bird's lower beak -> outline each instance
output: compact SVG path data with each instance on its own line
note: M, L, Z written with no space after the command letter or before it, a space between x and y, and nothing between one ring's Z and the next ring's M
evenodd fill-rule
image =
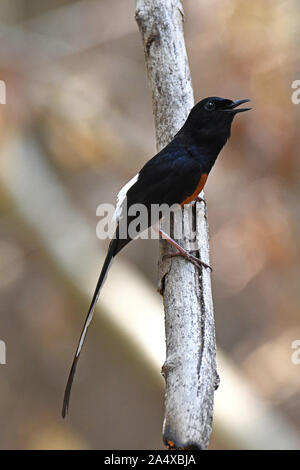
M241 99L235 101L229 105L223 110L233 114L237 114L238 113L247 111L253 109L251 108L242 108L236 109L238 106L244 103L251 101L250 99Z

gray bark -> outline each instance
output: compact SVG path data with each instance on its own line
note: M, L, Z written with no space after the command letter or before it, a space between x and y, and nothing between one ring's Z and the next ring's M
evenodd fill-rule
M164 298L166 341L166 360L162 368L166 383L165 410L163 429L163 439L168 448L187 448L207 449L212 428L214 391L219 383L216 368L216 356L215 333L210 274L209 270L197 267L181 258L164 258L170 251L170 246L162 239L160 243L159 280L159 289ZM181 0L137 0L136 9L136 19L142 36L146 62L152 93L157 145L158 150L165 146L173 137L183 124L193 104L193 92L183 32L183 12ZM197 226L196 243L200 259L209 264L208 229L205 204L197 202L190 213L183 215L183 221L191 227ZM188 233L184 238L177 241L186 249L196 248L190 244Z

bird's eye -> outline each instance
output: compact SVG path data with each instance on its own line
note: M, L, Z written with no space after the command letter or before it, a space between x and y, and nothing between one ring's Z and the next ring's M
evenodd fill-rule
M207 111L211 111L215 109L215 103L214 105L213 101L209 101L205 104L205 108Z

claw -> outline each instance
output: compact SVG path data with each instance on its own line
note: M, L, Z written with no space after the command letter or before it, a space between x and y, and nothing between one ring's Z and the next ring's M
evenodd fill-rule
M207 269L207 268L211 270L212 273L212 269L211 266L201 260L197 257L192 254L194 252L198 252L198 250L194 250L191 252L186 251L185 253L179 253L181 252L175 253L171 253L163 256L163 258L174 257L180 256L183 257L189 261L195 266L198 268L201 266Z
M207 203L206 203L205 199L199 196L197 196L195 200L196 201L205 203L204 204L206 208Z
M209 268L212 272L212 268L206 263L202 261L197 257L191 254L195 252L198 253L198 250L194 250L190 252L185 249L182 247L166 233L161 229L159 229L159 232L162 237L169 243L174 247L175 247L178 252L165 255L162 257L164 258L168 257L181 256L185 258L191 262L197 267L203 266L205 268Z

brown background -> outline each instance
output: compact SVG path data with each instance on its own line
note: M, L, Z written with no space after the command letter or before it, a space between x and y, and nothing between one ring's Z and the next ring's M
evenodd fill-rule
M196 100L206 96L216 95L234 99L252 97L254 111L238 117L233 125L232 138L222 153L206 185L210 227L213 288L218 344L274 411L280 411L290 425L300 432L299 379L300 367L291 363L291 342L300 338L299 239L299 107L291 103L291 82L300 78L299 58L300 6L295 0L253 0L249 2L234 0L186 0L184 4L186 40ZM7 105L0 105L0 150L8 158L7 139L25 141L29 134L41 147L43 156L69 195L74 205L94 230L97 222L95 211L98 203L114 201L117 191L155 152L152 112L141 41L134 19L135 2L128 0L94 0L66 1L2 0L0 4L0 77L7 85ZM15 211L13 200L5 187L0 187L0 337L7 345L7 365L0 366L0 448L103 448L126 449L161 448L161 426L163 410L163 382L161 378L154 379L138 354L127 347L126 338L106 321L93 323L81 360L73 396L71 415L65 423L60 418L61 399L72 355L87 305L61 275L39 237L39 231ZM156 289L158 245L156 241L137 241L120 255L138 268ZM212 448L224 448L226 439L220 433L212 439ZM107 289L119 290L107 280ZM99 241L104 250L108 243Z

